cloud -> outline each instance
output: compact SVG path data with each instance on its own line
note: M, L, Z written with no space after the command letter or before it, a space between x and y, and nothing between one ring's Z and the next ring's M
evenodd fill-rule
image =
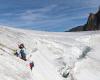
M51 10L57 6L58 5L52 5L50 6L37 9L32 10L34 9L24 11L24 12L19 14L19 19L23 21L30 22L34 22L32 21L37 22L43 21L49 19L49 17L47 13L51 11Z
M31 10L27 10L27 11L21 14L20 14L19 18L20 16L20 20L28 22L39 21L41 21L45 16L41 13L35 13Z

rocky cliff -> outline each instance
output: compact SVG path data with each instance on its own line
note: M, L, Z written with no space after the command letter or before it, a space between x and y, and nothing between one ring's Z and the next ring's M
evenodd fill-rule
M75 31L89 31L96 30L100 30L100 7L99 10L94 14L95 13L90 13L86 24L81 26L76 27L69 30L70 32Z

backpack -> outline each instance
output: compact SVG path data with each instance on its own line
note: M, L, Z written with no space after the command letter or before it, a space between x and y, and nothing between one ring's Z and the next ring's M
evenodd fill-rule
M21 58L22 59L26 61L26 55L23 49L20 50Z

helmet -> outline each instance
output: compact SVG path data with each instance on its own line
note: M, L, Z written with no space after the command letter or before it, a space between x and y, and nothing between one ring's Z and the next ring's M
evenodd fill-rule
M17 46L20 47L18 48L23 49L24 48L24 44L23 43Z

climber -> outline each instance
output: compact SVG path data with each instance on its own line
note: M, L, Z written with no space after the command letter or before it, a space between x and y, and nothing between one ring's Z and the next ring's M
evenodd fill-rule
M33 66L34 68L34 63L32 59L32 55L27 52L25 47L23 43L19 45L18 46L19 50L16 50L15 54L16 56L21 58L22 60L27 61L30 68L32 71Z
M31 71L32 70L34 66L34 62L33 61L29 63L30 67Z
M16 53L18 54L18 58L19 57L25 61L26 61L26 55L27 53L23 43L19 45L18 44L19 49Z
M30 68L32 70L34 66L33 57L32 59L32 54L28 54L27 56L27 60Z

